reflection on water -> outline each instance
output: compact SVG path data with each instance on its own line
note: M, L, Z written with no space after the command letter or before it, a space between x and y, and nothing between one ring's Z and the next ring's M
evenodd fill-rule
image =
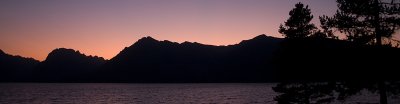
M277 84L271 84L227 83L191 84L186 83L184 84L137 84L115 83L0 83L0 104L38 104L61 103L96 104L100 103L137 104L177 104L175 103L182 104L192 103L199 104L208 104L212 103L223 104L229 103L230 104L273 104L277 103L273 99L277 94L270 88ZM379 101L379 97L375 94L364 92L363 94L353 97L345 102L333 102L333 104L343 104L341 103L350 104L372 104L370 103L377 104ZM400 104L399 98L389 97L389 104Z
M79 103L83 104L104 103L125 103L129 104L136 103L150 104L159 103L165 103L169 104L174 103L229 103L240 104L249 103L253 104L257 103L261 104L270 103L274 103L273 98L276 94L272 91L271 87L276 84L119 84L107 83L103 84L101 83L97 84L91 83L62 83L58 84L50 83L23 83L19 84L0 84L0 104L17 103L33 103L37 104L56 103Z

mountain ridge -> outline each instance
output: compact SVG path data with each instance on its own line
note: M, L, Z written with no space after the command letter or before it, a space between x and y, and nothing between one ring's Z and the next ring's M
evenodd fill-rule
M213 79L219 79L236 81L255 80L261 77L269 77L261 75L262 74L268 75L267 70L263 71L254 71L257 70L262 70L263 66L267 65L271 60L272 53L276 50L278 45L282 39L280 38L269 37L265 35L260 35L256 37L233 45L223 46L207 45L195 42L184 42L180 43L167 41L166 40L162 41L157 40L151 37L145 37L140 39L132 45L123 49L123 50L105 64L105 73L113 73L123 78L115 80L125 80L129 82L135 82L139 81L150 82L165 82L169 81L174 82L191 82L185 79L195 80L201 82L207 82ZM234 78L234 76L240 76L245 68L252 68L251 70L259 73L247 72L255 76L245 75L249 78L241 77L243 78ZM148 76L148 80L141 79ZM225 74L225 76L219 76L219 74ZM208 77L204 78L204 75L208 75ZM165 79L158 79L161 77Z
M62 48L58 48L50 52L48 56L45 60L41 62L35 67L35 71L34 76L35 80L61 81L76 80L86 80L88 79L84 76L90 76L90 73L94 72L95 69L99 67L107 61L104 58L95 56L88 56L77 51L72 49Z
M379 60L385 60L385 57L400 58L396 53L400 53L400 49L384 47L380 48L366 45L359 45L343 40L313 38L295 39L289 39L277 38L264 35L260 35L247 40L244 40L237 44L222 46L208 45L195 42L183 42L181 43L164 40L160 41L148 36L140 39L122 50L114 57L109 60L96 56L86 55L74 49L58 48L53 50L43 62L23 60L9 66L2 64L0 66L1 75L0 81L19 82L17 81L40 82L121 82L144 83L165 83L170 82L174 83L189 82L262 82L287 81L300 80L300 81L321 80L319 81L348 79L361 80L368 80L376 74L385 74L381 79L400 79L387 65L396 64L395 62L387 61L371 62L369 58L375 58ZM0 50L0 63L11 63L16 62L11 60L21 60L21 57L8 55ZM343 69L341 65L333 65L339 62L335 61L339 59L341 63L347 63L345 67L353 69L351 70ZM360 66L354 62L364 63L367 66ZM384 68L377 73L376 67ZM342 75L338 78L336 75Z
M27 78L31 76L29 75L33 72L34 68L40 61L36 60L32 58L28 58L17 55L12 55L8 54L1 50L0 51L0 81L22 81L27 80Z

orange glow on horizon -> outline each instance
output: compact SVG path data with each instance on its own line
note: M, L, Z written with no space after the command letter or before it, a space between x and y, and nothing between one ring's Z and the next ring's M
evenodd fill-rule
M31 57L38 60L43 61L52 50L58 48L68 48L73 49L87 55L97 56L102 57L106 59L110 59L116 55L126 47L128 47L133 44L139 39L146 36L150 36L160 41L167 40L180 43L187 41L192 42L196 42L204 44L220 46L236 44L244 40L250 39L260 34L244 37L236 37L232 36L229 40L222 40L226 37L220 37L216 36L210 39L202 37L163 37L147 35L143 35L142 37L134 37L126 40L131 40L130 42L126 41L127 42L118 41L118 39L112 39L105 41L101 41L100 43L94 42L83 42L85 44L81 44L82 42L75 44L72 44L76 42L64 42L62 39L57 41L64 44L61 46L57 46L49 42L42 41L39 45L35 45L28 42L17 42L20 44L14 44L17 46L10 45L6 45L13 47L21 47L22 44L30 47L26 48L13 48L10 50L2 50L9 54L16 55L20 55L24 57ZM31 51L22 51L24 50L33 50ZM40 46L42 45L47 47ZM44 54L37 54L42 53Z
M87 55L94 55L110 59L120 52L123 48L131 45L139 39L146 36L150 36L159 40L167 40L180 43L186 41L195 42L213 45L223 45L236 44L243 40L250 39L261 34L265 34L276 37L283 37L278 32L279 24L283 23L288 17L288 13L294 6L294 4L300 1L310 5L315 18L313 22L318 24L317 16L324 14L333 14L336 9L335 1L283 0L192 0L170 0L166 1L158 0L132 0L124 1L92 0L78 1L27 0L22 2L5 0L0 2L0 22L0 49L12 55L20 55L24 57L32 57L38 60L44 60L49 52L56 48L71 48Z

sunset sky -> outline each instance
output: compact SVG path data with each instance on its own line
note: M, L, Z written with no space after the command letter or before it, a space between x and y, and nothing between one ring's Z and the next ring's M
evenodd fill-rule
M0 49L12 55L20 55L26 57L32 57L39 60L44 60L49 52L56 48L72 48L88 55L95 55L110 59L121 51L124 47L128 47L142 37L146 36L150 36L160 40L169 40L178 42L189 41L215 45L222 45L235 44L245 39L249 39L261 34L265 34L276 37L283 37L278 32L279 24L283 23L289 16L288 13L298 1L309 5L314 16L313 22L318 23L318 16L325 14L331 16L337 10L335 0L0 0Z

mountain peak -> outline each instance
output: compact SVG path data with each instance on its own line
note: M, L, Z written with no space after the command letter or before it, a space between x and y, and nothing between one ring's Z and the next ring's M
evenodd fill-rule
M248 40L244 40L239 43L240 44L266 44L277 43L281 41L282 39L283 38L278 38L270 36L264 35L266 34L263 34L259 35L253 38Z
M262 39L269 38L271 37L264 34L260 34L262 35L259 35L251 39L251 40L256 39Z
M62 48L56 48L58 49L54 49L52 52L51 51L48 55L46 59L47 61L51 60L66 59L73 57L76 57L85 56L78 51L72 50L74 49Z
M103 63L105 61L104 58L96 56L90 56L92 55L87 56L84 54L78 51L73 49L63 48L59 48L55 49L51 52L50 52L45 60L45 62L65 63L72 62L70 63L81 62L86 62Z
M5 52L0 49L0 55L6 54L5 53Z
M140 39L135 43L132 45L138 45L142 46L145 45L154 44L159 42L161 42L149 36L146 37L144 37Z
M149 36L145 36L147 37L144 37L138 40L138 42L147 41L145 42L150 41L159 41Z
M75 51L74 49L62 48L58 48L54 49L51 53L50 51L50 54L53 53L65 52L72 53L79 53L79 51Z

